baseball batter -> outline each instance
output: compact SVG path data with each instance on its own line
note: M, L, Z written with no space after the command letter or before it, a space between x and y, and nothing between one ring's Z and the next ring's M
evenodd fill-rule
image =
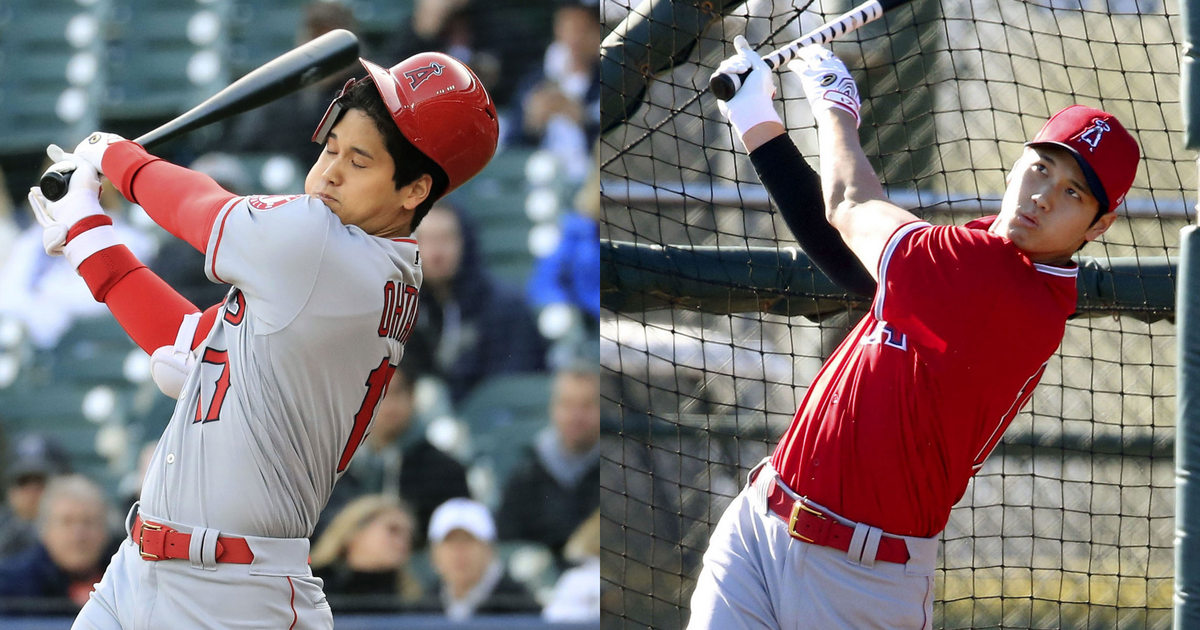
M1133 181L1140 157L1136 141L1112 114L1073 105L1055 114L1028 145L1010 173L1000 213L959 227L931 225L889 202L858 141L859 96L846 67L824 47L809 47L788 67L799 74L819 129L821 175L824 215L841 237L841 248L861 261L878 285L872 307L819 372L772 457L755 468L746 487L715 526L691 604L690 628L750 629L801 628L930 628L937 540L951 509L1033 391L1062 338L1066 319L1075 309L1077 269L1070 258L1084 244L1106 232ZM770 69L739 36L736 53L717 72L751 72L740 92L721 106L778 206L802 214L796 198L812 194L817 178L787 136L772 103L774 88ZM828 249L824 264L838 264L836 247ZM795 181L811 181L810 191L796 189ZM814 221L793 217L792 226Z
M366 435L414 324L422 277L420 252L411 234L435 200L477 174L493 156L499 136L495 106L475 75L463 63L440 53L424 53L386 69L362 59L368 77L347 83L313 136L325 149L306 177L304 195L235 197L204 176L152 157L139 146L110 134L95 133L70 155L52 146L51 156L76 166L66 198L51 204L33 190L30 201L46 230L46 249L64 253L152 361L154 380L180 400L152 459L138 508L128 516L128 537L76 621L74 628L332 628L332 613L308 565L309 537L334 485ZM166 286L118 243L95 199L101 173L171 233L205 252L208 277L233 285L224 303L201 313Z

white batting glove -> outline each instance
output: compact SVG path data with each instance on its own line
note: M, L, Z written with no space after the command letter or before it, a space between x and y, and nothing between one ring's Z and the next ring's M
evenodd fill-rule
M102 161L104 153L110 145L126 139L116 134L101 132L93 132L75 148L74 154L86 161L99 173L103 175Z
M814 115L818 112L835 108L839 108L852 114L856 121L856 127L860 122L860 111L861 103L857 86L843 62L835 56L831 51L820 45L811 45L801 49L798 57L787 64L788 68L800 76L802 85Z
M713 75L726 74L736 75L750 70L738 92L728 101L718 101L718 107L723 116L728 120L740 140L752 127L765 122L782 122L774 108L773 101L775 87L771 69L750 46L745 38L739 35L735 37L734 44L737 54L723 61Z
M76 269L82 261L95 252L119 243L110 221L104 225L99 225L83 232L67 243L68 233L75 224L86 218L104 214L99 202L100 185L99 176L89 163L75 155L63 153L59 147L52 145L46 153L63 159L53 164L52 169L67 170L74 168L66 195L54 203L44 198L39 187L31 187L28 198L34 217L43 228L43 245L47 253L53 256L66 255Z

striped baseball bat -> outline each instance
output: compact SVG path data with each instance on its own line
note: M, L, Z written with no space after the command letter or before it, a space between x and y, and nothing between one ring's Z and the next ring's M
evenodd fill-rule
M777 69L798 56L801 48L814 44L826 44L880 18L887 12L912 0L869 0L846 13L805 34L801 37L778 49L763 58L770 68ZM709 86L711 91L718 99L726 101L733 97L741 86L748 72L739 74L720 74L712 76Z

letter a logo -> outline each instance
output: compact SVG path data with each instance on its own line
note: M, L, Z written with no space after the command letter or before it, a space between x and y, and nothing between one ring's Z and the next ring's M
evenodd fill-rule
M410 89L415 90L419 88L426 80L433 76L440 76L446 67L436 62L433 62L428 65L405 72L404 75L410 82Z
M1079 139L1085 143L1094 151L1100 142L1105 132L1111 131L1111 126L1103 119L1097 118L1092 121L1092 126L1079 135Z

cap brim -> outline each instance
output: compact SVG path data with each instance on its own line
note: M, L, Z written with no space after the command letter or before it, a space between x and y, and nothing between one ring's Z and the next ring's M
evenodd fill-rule
M1045 141L1028 142L1025 146L1032 147L1049 145L1064 149L1072 155L1082 170L1090 193L1098 200L1102 213L1106 213L1112 210L1105 190L1099 176L1083 156L1073 147L1063 142L1043 140Z

